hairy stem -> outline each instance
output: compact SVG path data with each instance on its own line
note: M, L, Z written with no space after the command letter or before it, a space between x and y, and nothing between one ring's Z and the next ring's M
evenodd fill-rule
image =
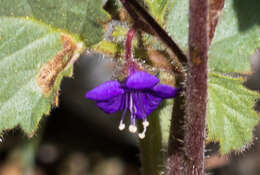
M125 53L125 57L128 62L131 58L132 60L132 50L131 52L132 48L132 41L135 34L135 29L133 28L131 28L128 32L126 41L125 46L125 51L126 49Z
M181 94L175 98L174 103L171 122L170 133L169 141L168 154L167 165L168 175L182 175L183 173L185 157L184 146L184 119L185 113L184 109L185 105L185 98L184 94ZM176 85L180 87L182 84L184 80L184 75L181 75L176 77Z
M127 34L127 36L125 44L125 56L127 63L128 74L132 74L135 70L135 68L136 66L134 61L132 57L132 41L134 37L136 32L134 28L132 28L134 27L130 28Z
M189 49L188 70L187 79L186 98L186 102L185 111L186 117L184 141L185 151L187 157L187 161L185 161L184 175L200 175L204 174L204 151L205 129L206 114L207 100L207 71L208 49L208 0L190 0L190 9L189 16L190 14L189 29Z
M169 175L204 175L204 151L205 129L207 98L207 71L208 49L208 0L190 0L189 42L189 46L188 69L185 93L185 97L181 96L175 99L175 104L173 110L173 114L171 124L171 129L168 154L168 170ZM182 80L182 77L180 77L179 84Z

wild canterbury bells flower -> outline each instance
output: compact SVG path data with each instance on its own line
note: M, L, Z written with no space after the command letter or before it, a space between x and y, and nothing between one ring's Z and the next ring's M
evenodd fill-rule
M149 124L147 118L159 105L162 99L175 97L177 95L178 89L167 85L158 84L160 80L156 77L148 73L141 71L136 71L136 72L128 76L124 82L122 83L114 80L108 81L102 84L86 93L86 98L96 101L96 104L100 109L109 114L111 114L120 110L124 110L120 122L119 129L122 130L125 128L124 119L127 109L130 113L130 117L131 123L129 127L129 131L134 133L138 130L135 124L136 119L143 120L143 125L144 129L142 133L138 133L140 138L144 138L145 136L146 129Z
M100 109L109 114L111 114L121 110L123 111L121 119L119 126L119 130L125 129L124 119L127 109L130 113L130 122L129 131L133 133L137 132L137 128L135 123L137 119L143 121L143 132L139 133L139 138L144 138L146 130L149 124L147 118L159 105L162 99L171 98L176 96L179 90L178 88L174 88L170 86L166 85L159 84L160 80L156 77L146 72L138 70L136 64L132 58L131 49L131 43L135 33L135 31L133 28L129 30L125 46L126 52L126 56L128 72L128 77L122 82L114 80L108 81L102 84L86 93L86 98L96 101L96 104Z

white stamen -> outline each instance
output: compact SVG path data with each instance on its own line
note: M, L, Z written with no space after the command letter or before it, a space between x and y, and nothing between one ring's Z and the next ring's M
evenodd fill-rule
M123 111L119 126L118 128L120 129L118 130L122 130L121 131L125 129L124 119L127 108L128 102L127 103L128 99L128 96L126 96L126 97L125 101L126 99L125 104L124 111Z
M131 118L133 114L133 101L131 93L130 96L130 102L129 109L131 114Z
M143 128L144 126L145 128L149 126L149 122L146 120L144 120L142 124L143 124Z
M140 139L144 139L145 137L145 133L141 132L143 133L139 133L138 135Z
M143 126L143 132L138 134L138 135L140 139L144 139L145 138L145 134L148 126L149 126L149 122L146 120L145 120L142 122Z
M135 133L137 131L137 127L134 125L130 125L129 127L129 131L133 133Z
M138 135L140 139L144 139L145 138L146 128L147 127L144 127L143 132L138 134Z
M121 129L121 131L125 129L125 124L122 122L120 122L119 127L118 127L120 131Z

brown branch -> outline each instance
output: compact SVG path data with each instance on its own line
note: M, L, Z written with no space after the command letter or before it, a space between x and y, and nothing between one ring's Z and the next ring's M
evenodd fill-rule
M207 71L208 49L208 0L190 0L190 9L189 16L190 14L189 29L189 52L187 80L186 93L186 97L178 97L175 101L173 112L173 116L171 124L171 133L169 144L169 152L168 163L169 175L204 175L204 151L205 129L207 98Z
M176 63L176 71L178 72L182 72L182 66L187 64L187 58L184 53L179 47L171 38L168 34L153 18L136 0L120 0L123 5L128 12L129 14L138 25L140 25L140 23L143 23L151 29L152 33L160 39L172 53L170 54L173 54L177 56L177 58L173 57L173 58ZM140 19L139 17L141 17L141 21Z
M189 14L190 18L189 23L189 50L188 69L186 95L185 118L185 130L184 143L187 160L184 165L185 166L184 175L200 175L204 174L204 166L205 128L207 100L207 72L208 50L208 0L190 0L190 10Z

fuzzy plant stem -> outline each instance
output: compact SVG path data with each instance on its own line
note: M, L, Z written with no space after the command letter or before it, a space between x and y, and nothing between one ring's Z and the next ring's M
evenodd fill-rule
M127 34L127 38L125 44L125 57L128 62L130 61L131 58L132 60L132 42L133 38L135 35L135 30L134 28L130 28L130 29Z
M190 0L189 37L189 48L188 67L185 98L180 96L175 102L179 104L174 107L172 123L171 130L172 128L169 145L169 157L168 161L169 175L204 175L204 151L205 129L207 98L207 71L208 49L208 0ZM174 114L175 112L179 112L179 114ZM184 106L180 105L181 102ZM184 114L184 117L180 116Z
M204 151L205 129L207 98L207 71L208 49L208 0L190 0L189 27L189 48L188 65L185 97L180 95L175 101L173 112L173 116L171 124L171 129L169 145L168 170L170 175L204 175Z
M205 136L206 117L207 97L207 84L208 72L207 68L208 56L208 0L190 0L190 8L189 13L190 17L189 22L189 48L188 71L187 79L186 98L186 107L185 105L186 122L184 139L185 151L187 158L185 164L184 175L204 175L204 158Z
M132 28L130 28L127 34L127 36L125 44L125 58L127 62L128 75L129 74L130 74L134 72L135 68L135 66L136 66L132 56L132 41L135 35L136 31L133 26Z
M169 139L168 148L167 163L166 168L168 172L168 175L183 175L185 157L184 146L184 126L185 120L184 122L185 110L185 98L184 93L182 93L174 99L174 103L171 122L170 131L170 135ZM185 78L184 75L179 75L177 76L176 77L176 84L179 88L182 85ZM184 92L185 88L186 87L182 87Z

